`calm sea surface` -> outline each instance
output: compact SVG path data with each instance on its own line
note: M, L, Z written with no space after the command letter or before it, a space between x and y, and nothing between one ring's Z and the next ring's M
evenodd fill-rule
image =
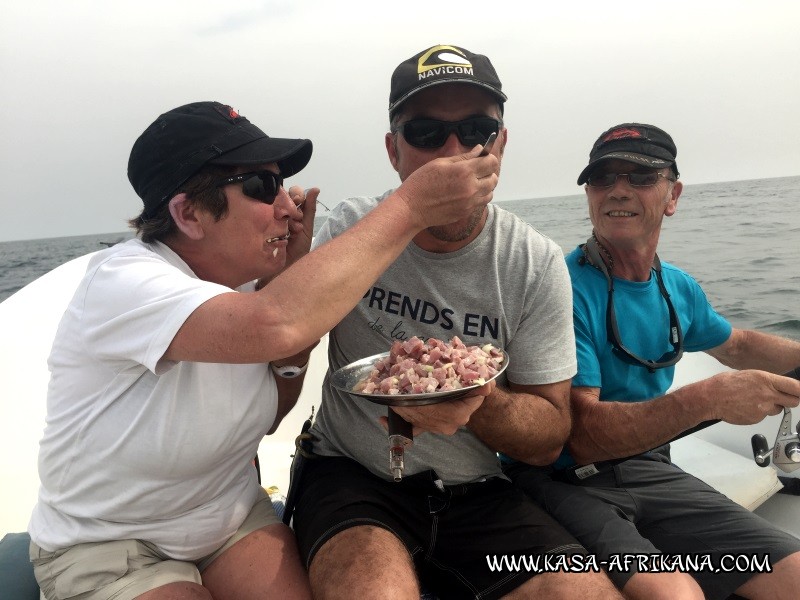
M713 305L737 327L757 329L800 340L800 177L778 178L686 186L680 199L677 214L665 221L659 248L659 257L691 273L702 285ZM4 299L34 279L66 261L131 237L132 233L118 233L0 243L0 300ZM584 195L501 202L501 206L513 212L561 245L566 254L587 238L591 230ZM325 218L318 215L317 226Z

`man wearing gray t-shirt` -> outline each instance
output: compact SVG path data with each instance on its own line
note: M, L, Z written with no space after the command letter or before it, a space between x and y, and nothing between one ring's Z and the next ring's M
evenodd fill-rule
M323 386L321 409L312 430L315 459L306 461L293 522L316 597L415 597L421 585L443 598L498 598L514 592L529 597L547 593L548 597L618 598L612 585L601 572L572 573L548 567L539 575L533 570L491 567L490 560L551 559L550 565L585 559L585 549L508 482L499 465L497 450L531 464L547 464L558 456L570 430L568 395L576 365L569 279L560 247L524 222L494 205L464 212L463 218L449 225L423 230L365 294L357 306L329 334L329 365L331 372L361 358L388 351L393 341L413 338L450 340L454 335L469 345L490 343L506 350L510 365L498 380L479 389L476 396L427 406L391 408L414 426L415 441L405 454L405 477L394 482L387 468L386 407L334 389L328 375ZM385 139L390 162L403 181L425 163L467 151L498 135L491 152L500 162L508 138L502 119L505 96L495 70L486 57L455 46L434 46L399 64L392 77L390 97L390 130ZM384 197L354 198L339 204L314 241L318 247L344 232L381 203Z

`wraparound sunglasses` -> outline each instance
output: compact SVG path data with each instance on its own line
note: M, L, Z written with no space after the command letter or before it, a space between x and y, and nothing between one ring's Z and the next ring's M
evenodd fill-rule
M444 145L451 133L455 132L462 145L469 147L485 144L491 134L499 132L500 122L496 119L489 117L474 117L456 121L445 121L433 119L414 119L399 125L395 131L401 132L406 142L415 147L426 149L438 148Z
M229 177L216 183L216 187L222 187L226 185L237 183L242 183L242 190L245 195L269 205L273 204L281 187L283 186L284 179L281 175L268 170L244 173Z

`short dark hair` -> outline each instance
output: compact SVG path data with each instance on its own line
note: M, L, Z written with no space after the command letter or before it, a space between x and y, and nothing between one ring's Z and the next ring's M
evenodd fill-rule
M174 192L173 196L184 192L190 201L213 215L217 222L228 212L228 202L224 189L215 185L218 181L235 174L238 168L234 166L212 165L206 165L191 177ZM177 227L169 210L169 202L165 202L152 217L145 217L146 209L138 216L128 221L129 226L135 230L137 235L146 243L166 240L177 232Z

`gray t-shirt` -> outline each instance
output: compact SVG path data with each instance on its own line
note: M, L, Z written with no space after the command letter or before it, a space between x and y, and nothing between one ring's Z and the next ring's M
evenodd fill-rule
M367 292L357 306L329 334L329 373L358 359L388 351L394 339L434 337L448 342L455 335L468 345L490 343L505 349L511 361L502 381L531 385L553 383L571 378L576 373L576 365L570 281L560 246L514 215L490 203L486 224L476 239L458 251L441 254L424 251L412 242ZM321 456L348 456L388 481L388 435L378 418L387 414L387 407L333 389L327 376L323 385L321 407L311 432L321 440L313 448ZM406 476L432 468L447 485L503 476L495 451L484 444L465 426L451 436L423 432L405 454ZM378 198L355 198L339 203L314 240L315 247L341 234L390 193Z

